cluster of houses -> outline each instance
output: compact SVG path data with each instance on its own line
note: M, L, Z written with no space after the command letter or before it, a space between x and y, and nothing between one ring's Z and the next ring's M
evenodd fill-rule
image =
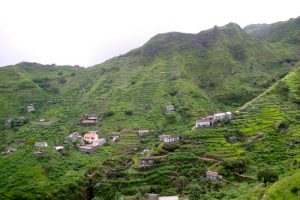
M210 127L211 127L218 121L225 119L231 119L233 115L232 114L231 112L224 112L222 113L217 113L213 115L207 116L206 117L201 119L197 119L196 122L195 128Z
M100 138L97 131L87 131L82 135L77 132L74 132L69 135L64 142L65 144L72 143L77 143L78 150L83 152L90 153L94 152L108 141L116 142L120 139L120 135L118 134L109 135L108 137L104 138ZM232 119L232 112L224 112L222 113L217 113L213 115L200 119L196 120L195 128L207 127L211 127L218 121L225 119ZM93 114L85 114L80 120L79 125L84 126L93 126L97 125L98 121L98 117ZM139 167L147 167L155 165L157 160L165 156L151 156L147 157L140 157ZM181 139L178 135L168 135L164 134L159 136L159 140L167 144L175 143ZM179 200L178 196L161 196L161 197L157 194L148 194L148 200ZM43 154L42 148L48 148L48 142L35 142L34 146L38 149L33 154L39 155ZM210 171L206 171L206 177L213 180L222 180L223 178L218 172ZM146 136L152 133L148 130L144 130L140 129L133 132L140 136ZM174 105L166 105L164 109L166 113L171 113L175 111ZM27 113L35 112L35 107L31 104L27 106ZM54 148L61 153L64 152L64 146L55 146ZM12 123L11 118L5 122L5 127L10 128ZM6 154L13 153L16 149L9 149L1 153ZM45 118L40 120L39 122L46 122ZM125 133L132 133L132 131L122 131ZM232 141L237 139L235 138L231 138Z

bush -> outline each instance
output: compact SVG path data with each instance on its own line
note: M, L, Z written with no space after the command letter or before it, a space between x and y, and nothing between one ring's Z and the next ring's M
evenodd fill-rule
M203 196L203 195L205 192L201 186L197 184L194 184L190 186L190 189L191 191L189 195L189 199L192 200L198 200L204 197Z
M62 84L66 83L66 79L63 77L59 77L58 79L58 83Z
M223 166L225 171L233 173L237 173L241 174L245 172L246 170L246 164L245 160L241 159L236 159L238 160L225 160L227 161L223 162Z
M133 115L133 110L125 110L124 113L125 114L130 116Z
M272 170L270 169L265 169L263 170L258 172L257 176L258 180L263 182L266 187L267 183L273 183L277 181L278 179L278 174Z
M168 95L175 96L178 92L178 90L174 88L173 88L171 89L170 89L168 93L170 94Z
M103 114L104 119L105 118L110 117L114 115L114 112L112 111L108 111L104 113Z
M294 186L293 188L292 186L291 192L295 194L299 193L297 192L300 191L300 189L299 188Z
M277 86L277 88L280 93L280 94L284 94L284 95L288 94L289 90L289 88L287 84L285 82L281 81L280 81Z

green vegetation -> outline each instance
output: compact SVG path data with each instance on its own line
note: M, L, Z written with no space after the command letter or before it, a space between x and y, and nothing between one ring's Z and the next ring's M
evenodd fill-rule
M270 26L270 31L265 32L258 38L249 35L235 23L194 34L170 33L155 36L143 46L128 53L92 67L44 65L24 62L16 65L0 68L0 151L14 147L16 152L0 155L0 193L14 199L145 199L147 193L157 193L161 195L178 195L192 199L296 199L299 194L299 175L300 159L299 134L300 76L298 56L294 37L293 44L288 40L294 34L297 40L296 27L290 28L299 18ZM76 144L64 144L66 137L75 130L81 134L89 130L100 131L100 137L122 132L120 141L107 143L92 154L81 153L76 148ZM234 119L220 121L210 128L192 129L197 119L220 111L235 111ZM88 112L100 116L97 126L83 127L78 125L79 119ZM173 144L165 144L157 139L160 134L180 135L181 140ZM140 157L157 156L154 166L140 167ZM216 171L223 176L223 181L212 180L205 177L206 170ZM151 129L151 135L138 137L133 131L139 129ZM48 141L48 148L38 149L32 145L37 141ZM29 104L34 104L36 112L28 114L26 109ZM57 152L53 146L65 145L65 153ZM6 119L13 119L12 128L5 128ZM174 105L175 111L165 112L165 105ZM36 123L41 119L47 119L47 124ZM275 31L280 28L284 32L277 36ZM38 150L43 151L40 155L33 153ZM259 180L269 184L265 187Z

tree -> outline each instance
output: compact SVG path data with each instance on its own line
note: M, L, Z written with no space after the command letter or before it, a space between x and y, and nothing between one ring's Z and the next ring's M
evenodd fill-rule
M278 174L272 170L270 169L265 169L263 170L258 172L257 176L258 180L263 182L266 187L267 183L273 183L277 181L278 179Z
M223 166L226 171L228 172L237 173L241 174L245 172L247 167L246 165L246 161L242 159L238 159L234 160L228 160L224 162L223 161Z
M188 183L188 179L187 178L183 176L178 176L180 177L176 176L178 177L173 181L173 183L178 189L181 194L184 190L184 189Z
M190 194L189 195L189 200L198 200L202 199L204 191L202 187L201 186L197 184L194 184L190 186L191 190Z

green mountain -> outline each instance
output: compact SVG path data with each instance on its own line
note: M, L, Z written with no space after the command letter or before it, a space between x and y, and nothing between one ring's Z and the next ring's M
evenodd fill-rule
M91 67L44 65L25 62L10 66L0 68L0 137L0 151L10 148L17 149L13 153L0 156L0 198L23 199L93 199L119 199L143 199L146 193L158 193L162 195L179 195L210 199L251 199L252 197L272 199L281 189L280 182L285 182L288 177L297 177L296 169L299 165L298 129L299 79L297 42L289 42L292 37L297 41L299 29L298 19L272 24L267 32L264 25L257 27L253 25L243 30L237 24L231 23L194 34L179 33L175 32L156 35L141 47L97 65ZM139 137L134 133L122 134L119 142L115 143L109 142L92 154L85 154L78 151L75 144L63 144L67 136L74 131L81 133L91 130L99 131L100 138L126 130L133 131L138 129L149 129L153 133L148 136ZM212 128L192 129L196 120L219 111L236 111L234 119L222 121ZM271 169L280 175L278 182L269 188L252 179L263 169ZM101 121L94 127L82 127L77 124L85 113L97 114ZM173 145L166 145L157 140L160 134L175 134L182 137L181 141ZM149 168L138 168L141 156L159 156L156 166ZM226 179L222 183L206 179L204 175L206 170L219 171ZM32 145L37 141L46 141L50 147L43 149L41 155L34 154L38 149ZM53 146L65 145L65 152L61 155ZM175 112L165 112L165 105L175 105ZM296 182L284 190L290 191L299 189ZM31 103L37 111L29 114L26 109ZM5 122L9 119L13 120L12 128L5 128ZM236 138L235 142L229 141L232 136ZM47 123L41 123L40 119L45 119ZM294 197L297 191L288 195ZM236 173L251 177L242 177Z

